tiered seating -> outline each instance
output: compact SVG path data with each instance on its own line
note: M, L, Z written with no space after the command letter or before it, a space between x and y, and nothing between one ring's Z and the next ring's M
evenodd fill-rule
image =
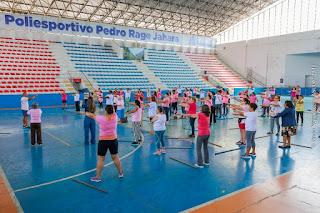
M19 39L0 37L0 83L1 81L0 90L0 94L20 93L24 91L35 93L53 93L62 91L56 77L60 71L60 67L56 65L55 59L52 57L52 53L49 49L47 41Z
M129 87L132 89L139 89L137 88L145 89L149 88L152 89L156 89L154 85L148 81L133 63L128 60L120 59L113 50L111 46L94 45L84 44L69 43L65 42L63 45L75 66L76 69L86 74L94 80L92 83L99 87L103 90L110 90Z
M248 87L249 85L242 79L233 72L228 69L221 64L215 57L213 54L191 53L183 53L200 68L204 71L207 71L207 74L216 77L228 87L231 88L244 87Z
M156 76L160 78L163 83L167 84L168 88L171 89L176 88L179 84L183 88L188 88L196 86L206 89L210 87L203 82L203 81L198 78L193 70L183 61L177 55L174 51L157 50L150 49L148 52L148 60L144 60L144 64L146 64L150 70L154 72Z

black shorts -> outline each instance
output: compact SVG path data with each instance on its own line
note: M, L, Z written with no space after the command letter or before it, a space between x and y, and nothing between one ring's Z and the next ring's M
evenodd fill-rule
M62 100L62 103L67 103L67 101Z
M99 140L98 147L98 155L101 156L105 156L109 148L110 151L110 154L113 155L118 154L118 140L116 139L114 140Z

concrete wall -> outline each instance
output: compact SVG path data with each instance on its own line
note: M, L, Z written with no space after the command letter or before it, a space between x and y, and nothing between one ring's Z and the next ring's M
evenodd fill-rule
M280 84L280 78L285 77L286 67L286 56L289 54L314 53L320 51L320 30L313 31L277 36L259 39L237 42L225 44L217 45L216 51L221 59L222 59L234 69L246 77L248 69L250 69L267 78L267 86L271 86L273 85L278 87L289 86Z

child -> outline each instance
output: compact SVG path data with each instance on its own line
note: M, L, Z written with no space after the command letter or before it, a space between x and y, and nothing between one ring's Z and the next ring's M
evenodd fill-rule
M270 111L269 115L271 116L270 131L266 134L273 134L274 124L275 122L277 126L277 131L276 135L278 136L280 133L280 127L279 118L274 118L274 116L278 115L282 110L282 103L280 101L280 97L279 95L275 95L274 98L274 102L273 100L270 104Z
M30 120L31 128L31 145L34 146L35 146L35 134L37 134L37 142L39 146L42 146L41 126L41 117L42 111L39 107L38 103L34 102L33 104L32 102L32 109L27 111L27 115L31 115L31 122Z
M286 101L284 105L285 109L285 110L280 113L276 116L274 117L277 118L282 117L282 127L283 145L281 146L278 147L280 148L290 148L291 146L291 136L293 136L297 134L296 123L295 116L295 112L293 103L290 101Z
M166 120L166 115L164 114L164 110L162 106L158 106L156 112L157 113L152 119L153 126L154 132L155 133L154 136L156 141L157 151L152 154L154 155L160 155L165 153L165 148L164 135L166 128L165 124Z
M296 117L297 126L299 122L299 115L301 118L301 125L303 125L303 116L304 106L304 102L303 95L299 95L298 99L296 98L294 99L294 103L296 103L296 113L297 119Z
M244 112L238 111L238 115L243 116L246 118L245 127L246 125L245 134L246 134L247 146L246 153L243 155L241 155L241 158L246 159L250 158L250 156L254 157L256 156L255 149L255 136L257 128L256 122L257 122L258 117L258 113L254 111L257 109L257 105L254 103L250 103L249 106L249 112ZM250 153L251 147L252 149L252 153Z

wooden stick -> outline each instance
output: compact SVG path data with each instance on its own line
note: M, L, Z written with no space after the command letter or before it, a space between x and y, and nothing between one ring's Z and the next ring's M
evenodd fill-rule
M177 159L170 157L169 158L171 159L179 162L194 168L198 169L199 168L195 166L190 164Z
M12 134L10 133L0 133L1 134Z
M301 147L313 149L311 148L313 147L307 146L296 144L292 144L292 143L289 145ZM279 143L284 143L281 141L276 141Z
M242 149L240 148L235 148L237 149L233 149L220 152L214 154L217 155L230 152Z
M192 149L192 147L165 147L165 149Z
M209 144L222 148L222 146L217 144L211 143L213 142L208 142Z
M264 136L257 137L254 139L258 139L267 137L271 137L273 135L268 135Z
M71 179L75 181L83 184L96 189L106 193L110 193L107 191L94 186L81 181L73 178Z
M228 130L236 130L240 128L238 128L231 128Z

